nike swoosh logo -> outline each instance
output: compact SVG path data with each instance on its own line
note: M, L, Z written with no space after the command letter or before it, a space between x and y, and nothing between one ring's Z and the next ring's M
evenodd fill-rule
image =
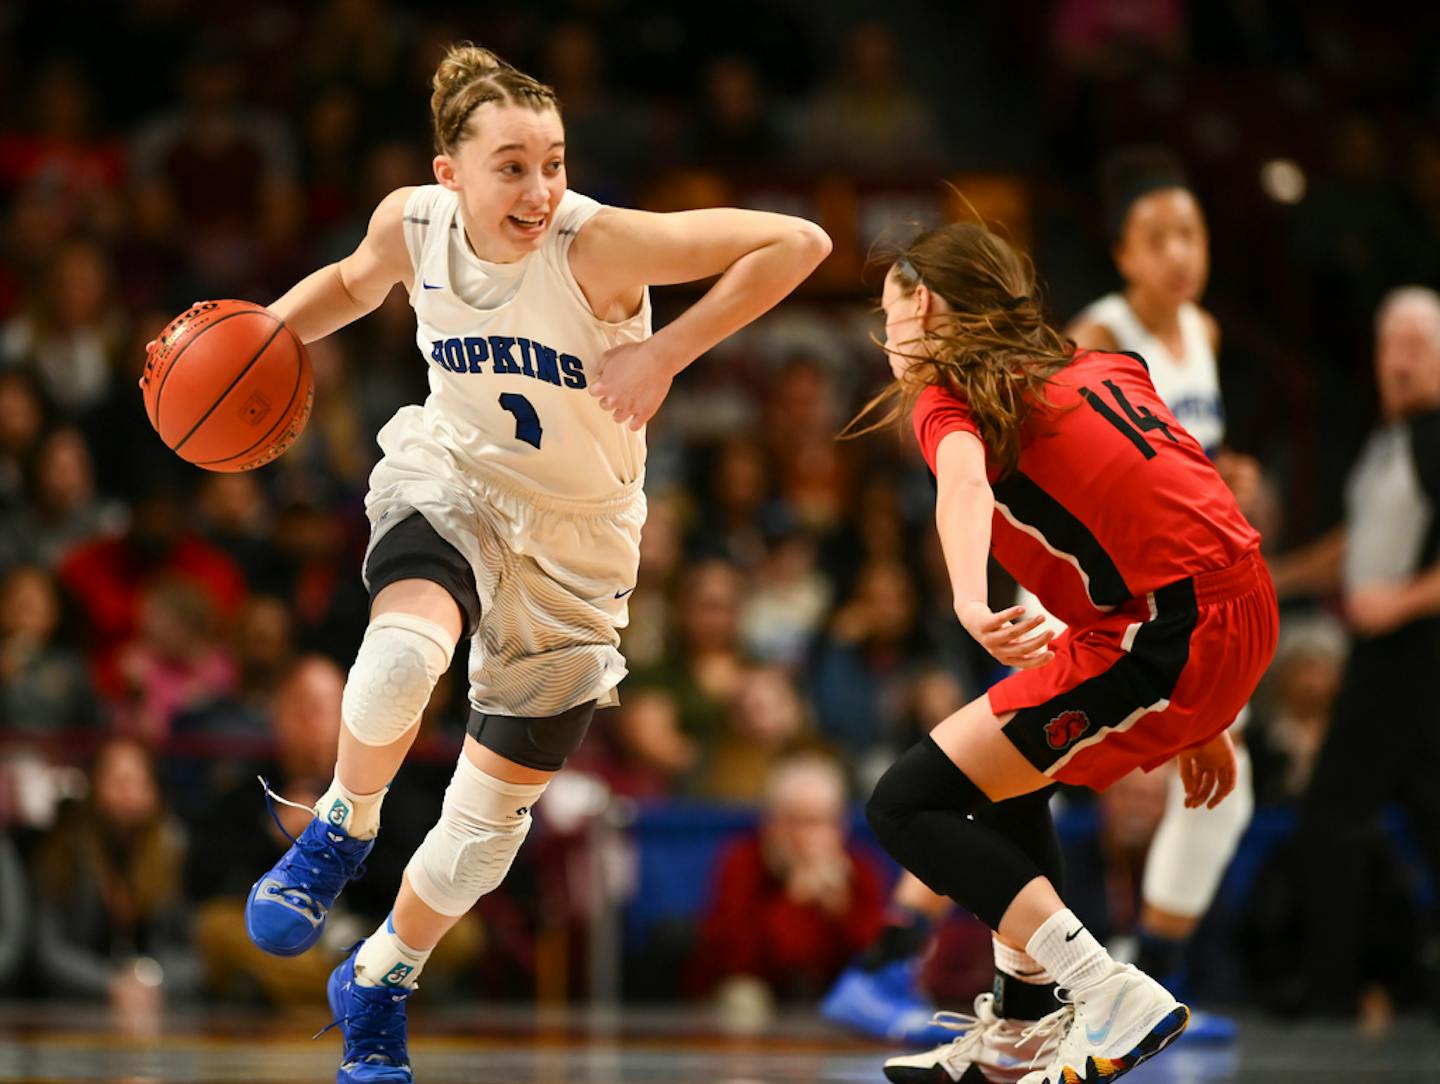
M1064 939L1067 943L1072 941L1076 937L1083 931L1084 927L1083 926L1066 935Z
M422 280L422 287L427 290L438 290L443 289L443 286L430 284Z
M1091 1043L1098 1044L1104 1041L1108 1036L1121 1007L1130 990L1136 984L1130 983L1125 986L1115 1000L1109 1014L1102 1027L1098 1029L1093 1029L1086 1027L1087 1038Z
M634 591L636 587L632 586L632 587L623 591L617 591L614 596L615 599L622 599L626 597Z

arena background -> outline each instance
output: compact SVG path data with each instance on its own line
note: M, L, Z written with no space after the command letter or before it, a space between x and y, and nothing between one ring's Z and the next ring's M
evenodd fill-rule
M911 442L889 433L837 444L836 432L885 377L867 261L916 225L963 213L956 191L1032 252L1056 322L1115 286L1095 177L1102 156L1127 143L1165 144L1185 161L1210 222L1213 266L1204 302L1219 319L1230 443L1262 463L1266 554L1291 552L1341 519L1343 478L1375 416L1372 316L1383 293L1404 283L1440 284L1440 17L1387 3L1016 1L1003 5L831 2L422 4L54 0L0 5L0 996L22 1005L90 1003L141 1029L168 1005L311 1005L339 947L383 917L403 863L434 817L464 727L463 665L436 692L420 742L393 789L369 875L350 889L323 958L271 962L250 952L238 916L244 892L284 845L266 817L256 774L303 802L329 783L341 685L365 624L363 496L380 423L426 391L409 308L399 290L373 315L311 348L318 398L307 433L280 461L251 475L208 475L180 464L149 429L136 387L147 339L193 299L272 300L305 272L351 250L381 194L429 179L428 78L445 43L469 37L555 85L564 106L571 187L608 202L661 210L731 202L813 217L836 241L833 255L790 301L688 369L650 429L650 522L625 647L633 675L550 796L510 881L485 900L426 972L427 994L521 1003L706 1000L728 987L717 857L763 819L767 772L795 751L821 750L842 764L855 803L897 751L996 677L955 621L931 521L931 482ZM1259 815L1191 954L1193 995L1243 1013L1296 1012L1295 901L1284 845L1334 695L1347 636L1334 598L1287 599L1281 656L1255 708ZM1142 779L1100 802L1069 794L1058 801L1080 911L1112 940L1133 931L1139 868L1163 793ZM1394 816L1377 850L1370 926L1380 932L1365 989L1367 1027L1427 1004L1422 909L1430 900L1403 817ZM926 977L947 1003L961 1004L988 981L988 936L959 919L944 930ZM813 1005L854 945L822 945L823 962L723 1004L740 1018ZM895 875L850 813L857 848L880 882ZM698 293L656 290L657 324ZM135 990L136 959L156 960L163 981Z

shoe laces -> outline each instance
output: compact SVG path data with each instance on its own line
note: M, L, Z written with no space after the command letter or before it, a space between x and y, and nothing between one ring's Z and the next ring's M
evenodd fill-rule
M263 776L257 776L265 794L268 812L281 832L291 843L295 851L281 860L281 869L287 874L294 874L298 865L306 871L293 882L291 888L326 897L332 902L347 880L362 878L366 870L362 862L351 866L352 860L330 837L328 831L293 836L286 829L275 808L277 803L314 814L313 808L285 799L274 791Z
M1030 1060L1030 1066L1033 1070L1053 1036L1057 1051L1073 1026L1076 1016L1074 1001L1067 990L1056 990L1056 998L1061 1002L1061 1006L1022 1031L1019 1045L1023 1045L1035 1040L1039 1040L1035 1053Z
M931 1024L960 1033L957 1038L951 1041L935 1052L937 1059L942 1062L948 1063L958 1055L965 1053L979 1041L994 1021L989 1022L976 1015L954 1011L942 1010L934 1013L931 1019Z
M317 1039L336 1027L344 1026L346 1062L402 1066L408 1064L407 1025L404 1004L411 991L389 987L367 988L352 984L348 998L350 1010L345 1016L333 1021L313 1037Z

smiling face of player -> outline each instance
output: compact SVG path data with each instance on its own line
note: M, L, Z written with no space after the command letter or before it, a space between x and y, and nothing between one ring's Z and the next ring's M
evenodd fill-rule
M465 137L451 153L435 157L436 180L459 193L462 218L471 247L479 258L493 262L514 262L539 247L567 188L564 152L564 128L558 111L491 101L477 107L466 122Z
M1202 212L1193 194L1186 188L1174 187L1155 190L1139 197L1129 209L1121 235L1113 253L1116 265L1130 289L1157 306L1168 307L1196 301L1202 294L1208 275L1208 234Z

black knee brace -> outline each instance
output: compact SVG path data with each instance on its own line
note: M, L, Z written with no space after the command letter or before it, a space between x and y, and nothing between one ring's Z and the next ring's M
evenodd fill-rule
M995 929L1012 901L1031 880L1044 875L1038 862L993 821L1010 822L1002 811L1008 803L992 803L928 736L905 753L881 778L866 807L867 820L889 854L933 890L949 897ZM1039 805L1024 802L1024 819L1032 819Z

